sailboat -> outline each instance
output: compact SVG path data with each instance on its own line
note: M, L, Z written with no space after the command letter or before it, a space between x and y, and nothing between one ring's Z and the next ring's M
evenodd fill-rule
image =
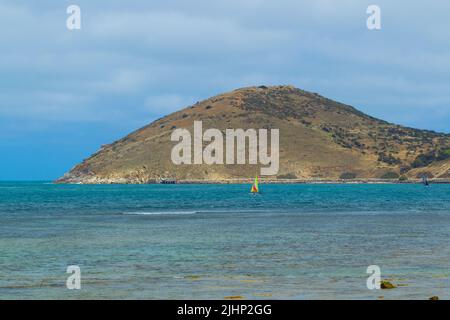
M423 177L422 175L422 182L424 186L429 186L428 177L424 175Z
M251 193L254 194L258 194L259 192L259 180L258 176L256 176L253 184L251 188Z

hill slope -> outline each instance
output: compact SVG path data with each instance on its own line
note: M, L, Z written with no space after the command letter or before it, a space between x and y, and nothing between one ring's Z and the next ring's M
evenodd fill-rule
M223 130L230 128L278 128L280 132L280 169L278 175L265 179L337 179L341 177L376 178L405 175L413 179L425 173L434 177L448 178L450 167L450 135L398 126L369 116L350 106L289 86L279 86L269 87L261 86L240 89L213 97L158 120L109 145L104 146L88 159L79 164L56 182L63 183L142 183L155 182L162 178L171 178L179 180L218 180L249 178L259 171L258 166L244 165L174 165L171 160L171 150L176 143L170 141L170 134L177 128L188 128L192 133L193 121L203 120L203 129L212 128Z

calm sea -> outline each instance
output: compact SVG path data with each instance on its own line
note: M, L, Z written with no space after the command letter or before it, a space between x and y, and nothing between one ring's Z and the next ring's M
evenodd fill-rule
M99 186L77 185L55 185L43 182L1 182L0 187L0 299L107 299L220 299L232 296L240 296L247 299L395 299L426 299L436 295L443 299L450 299L450 185L321 185L261 185L262 195L249 195L250 185L117 185ZM368 290L366 285L368 265L379 265L383 277L399 287L391 290ZM81 290L66 289L67 269L71 264L81 267Z

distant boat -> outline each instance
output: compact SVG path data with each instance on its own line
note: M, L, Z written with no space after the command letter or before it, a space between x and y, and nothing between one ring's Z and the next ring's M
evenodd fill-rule
M160 184L175 184L177 183L176 179L171 179L161 178L160 180Z
M429 186L429 182L427 176L423 176L422 178L422 182L424 186Z
M259 181L258 176L256 176L253 184L251 188L251 193L254 194L258 194L259 192Z

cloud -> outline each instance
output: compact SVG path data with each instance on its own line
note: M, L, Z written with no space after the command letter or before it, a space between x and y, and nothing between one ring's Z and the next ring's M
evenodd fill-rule
M145 99L144 105L150 114L157 116L163 114L167 114L178 110L182 108L186 107L195 103L195 99L188 97L181 96L176 94L165 94L163 95L155 96L151 96Z
M128 93L132 93L137 92L141 89L145 83L146 77L144 73L139 71L124 69L122 69L115 72L107 79L94 82L89 85L93 87L94 91L105 92L112 94Z
M446 14L450 9L450 4L433 0L424 9L423 4L404 1L377 1L382 10L382 31L371 32L366 29L366 8L372 1L348 0L339 1L325 0L308 1L288 0L273 1L251 0L205 1L201 0L152 2L111 0L106 3L78 0L82 15L82 31L68 31L65 26L67 0L57 3L49 0L23 3L7 0L0 3L0 28L7 31L0 33L0 73L0 114L14 122L17 118L52 122L91 121L113 124L127 122L134 125L141 124L211 95L243 86L265 84L292 84L353 105L371 114L408 125L432 126L444 117L449 121L450 63L450 27ZM388 109L413 110L418 116L391 117L395 113ZM429 118L420 123L423 111L428 109Z

